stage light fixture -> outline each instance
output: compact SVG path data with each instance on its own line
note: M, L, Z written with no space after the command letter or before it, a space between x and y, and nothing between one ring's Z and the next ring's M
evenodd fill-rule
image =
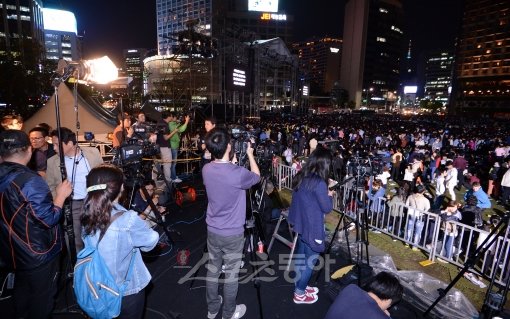
M62 78L67 79L68 77L72 77L79 83L89 84L88 83L106 84L118 78L118 70L114 63L106 56L100 58L89 60L72 61L60 60L58 64L58 73L62 75Z

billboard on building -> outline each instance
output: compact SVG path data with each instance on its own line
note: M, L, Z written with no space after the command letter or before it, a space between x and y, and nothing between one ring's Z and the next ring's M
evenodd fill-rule
M248 0L248 11L267 12L278 12L278 0Z
M74 13L69 11L59 10L55 9L43 8L43 15L44 29L47 30L67 32L72 32L77 34L77 24L76 19Z
M250 92L249 73L246 67L239 65L232 64L227 67L228 72L227 77L227 89L231 91L244 92Z

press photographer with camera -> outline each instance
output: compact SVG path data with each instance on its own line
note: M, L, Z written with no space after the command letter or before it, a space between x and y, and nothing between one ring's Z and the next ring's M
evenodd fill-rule
M170 120L168 123L170 132L173 132L169 140L172 155L171 172L171 178L174 183L179 183L183 181L177 177L176 170L176 162L181 141L180 135L185 131L190 120L190 116L185 114L184 119L184 123L181 124L178 120L176 113L170 111Z
M216 317L223 301L223 318L240 318L246 313L246 306L242 304L236 306L236 300L238 288L238 275L240 267L244 242L244 227L246 220L246 191L259 182L260 178L260 172L254 156L254 150L249 142L246 151L248 157L250 170L232 163L230 159L231 146L230 141L230 136L227 130L223 128L213 128L205 137L206 146L214 160L204 166L202 175L207 194L208 202L206 222L208 231L207 236L208 259L206 287L206 297L208 312L208 318L212 319ZM218 294L218 279L221 273L223 263L225 271L223 298Z

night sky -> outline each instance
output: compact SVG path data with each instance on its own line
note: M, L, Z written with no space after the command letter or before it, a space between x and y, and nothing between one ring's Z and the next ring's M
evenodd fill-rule
M103 55L109 55L119 67L123 49L132 48L144 48L153 49L157 48L156 39L156 0L72 0L60 1L46 1L44 6L73 11L77 19L79 35L84 35L84 58L91 58ZM405 35L413 40L414 55L418 57L421 51L438 48L451 48L457 31L461 15L461 0L404 0L404 9L406 13L405 27L407 31ZM342 37L344 7L346 0L280 0L280 11L294 15L295 24L294 29L297 40L305 40L313 36L331 36Z

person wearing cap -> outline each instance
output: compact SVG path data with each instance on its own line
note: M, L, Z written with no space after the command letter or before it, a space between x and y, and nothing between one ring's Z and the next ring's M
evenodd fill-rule
M4 268L15 272L15 280L13 296L14 313L16 318L49 318L51 314L57 289L56 281L62 244L62 234L59 222L62 216L62 207L66 198L70 195L72 190L71 183L67 181L60 182L56 187L55 197L52 199L49 187L40 175L26 167L32 155L32 148L27 134L18 130L6 130L0 134L0 155L4 161L0 166L0 199L2 203L2 217L0 221L0 259Z

